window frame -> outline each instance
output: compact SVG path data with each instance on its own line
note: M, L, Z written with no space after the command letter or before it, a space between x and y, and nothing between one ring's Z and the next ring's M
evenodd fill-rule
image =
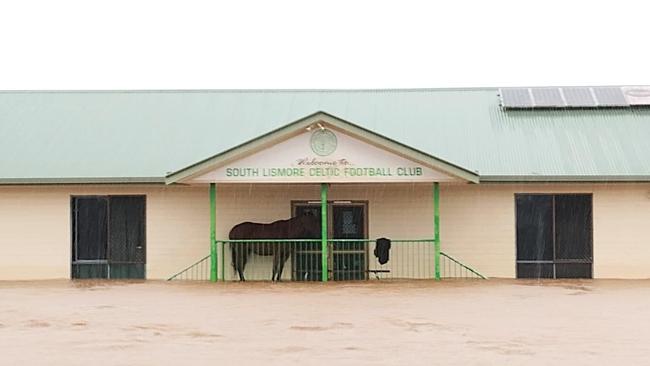
M551 279L564 279L569 277L557 277L557 265L585 264L589 264L589 277L575 277L577 278L594 279L594 225L593 192L550 193L528 193L520 192L514 194L514 201L515 240L514 244L515 248L515 277L518 279L534 279L534 277L520 277L519 264L525 264L552 265L552 275ZM552 199L552 248L553 260L519 260L518 229L518 225L517 198L525 196L550 196ZM559 196L589 196L590 212L589 242L591 255L591 260L577 259L557 259L556 215L556 198ZM547 277L538 277L538 279L543 278Z

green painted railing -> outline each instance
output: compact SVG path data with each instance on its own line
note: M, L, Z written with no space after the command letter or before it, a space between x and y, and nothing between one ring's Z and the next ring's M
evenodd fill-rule
M184 280L205 281L209 281L211 274L211 265L210 261L211 255L208 255L203 258L170 277L167 279L168 281L175 280Z
M331 280L400 279L435 279L438 272L440 278L487 279L482 274L444 252L440 252L438 271L436 271L435 240L431 239L392 240L388 263L380 264L374 253L376 240L362 239L329 239L327 243L329 254L327 258L327 278ZM269 255L263 256L254 253L272 254L281 245L289 245L288 256L283 269L282 280L307 281L321 281L323 277L322 243L320 239L269 239L267 240L216 240L215 245L218 259L218 279L223 280L240 280L233 267L232 246L240 246L239 254L248 251L244 272L246 280L270 280L272 275L273 257ZM210 254L196 263L173 276L169 279L210 280Z
M472 268L462 263L444 252L440 252L442 260L441 263L441 278L458 278L469 279L473 278L482 279L486 279L488 278L478 272Z

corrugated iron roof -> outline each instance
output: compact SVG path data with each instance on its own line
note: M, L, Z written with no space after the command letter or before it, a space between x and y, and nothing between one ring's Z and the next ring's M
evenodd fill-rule
M482 180L649 180L650 173L650 109L504 110L499 106L498 89L344 90L254 90L164 91L0 92L0 179L6 183L105 180L116 181L164 181L165 174L175 171L318 111L323 111L442 159L480 174Z

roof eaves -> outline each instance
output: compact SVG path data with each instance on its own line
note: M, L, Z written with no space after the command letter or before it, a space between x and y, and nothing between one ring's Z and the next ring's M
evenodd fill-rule
M478 173L438 158L414 148L347 121L323 111L318 111L250 140L184 168L168 174L166 178L166 184L174 184L198 175L217 164L236 159L247 151L263 147L282 137L293 133L302 127L306 127L322 119L337 128L367 137L375 143L381 141L391 144L393 149L402 152L406 155L431 165L440 170L469 182L478 183L479 179Z
M74 89L66 90L62 89L38 90L0 90L0 94L30 94L37 93L60 94L149 94L172 93L185 93L189 94L198 93L243 93L329 93L392 93L397 92L401 93L408 92L462 92L485 91L497 91L498 87L479 86L475 87L423 88L362 88L336 89L338 88L326 89L311 88L303 89L294 89L290 88L284 89L108 89L104 90L100 89Z
M480 179L482 183L584 183L631 182L650 182L650 175L602 175L598 176L594 175L586 175L582 176L572 175L514 175L510 176L506 175L481 175Z
M75 177L69 178L0 178L0 185L46 185L69 184L164 184L166 180L162 177Z
M316 112L307 116L266 133L262 135L237 145L205 159L199 161L186 167L167 174L166 179L166 184L173 184L192 176L199 174L203 169L221 161L238 155L239 150L251 145L264 145L274 139L276 136L288 133L300 127L300 124L310 124L312 119L322 112Z
M472 183L479 183L479 173L439 158L415 148L350 122L324 112L320 112L336 121L339 121L345 124L344 128L358 135L370 136L373 141L379 145L384 145L385 141L393 145L392 149L398 151L411 158L432 166L447 173Z

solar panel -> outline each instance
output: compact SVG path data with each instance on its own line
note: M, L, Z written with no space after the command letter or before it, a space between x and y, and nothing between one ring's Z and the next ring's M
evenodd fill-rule
M588 108L627 107L631 105L650 106L650 87L566 87L562 88L546 87L536 88L505 88L499 89L502 107L514 109L559 108Z
M534 106L533 101L529 92L528 88L505 88L499 90L501 98L502 106L508 108L531 108Z
M584 87L570 87L566 88L561 88L568 107L596 107L597 105L592 95L590 88Z
M535 107L565 107L566 104L558 88L531 88L532 93Z
M630 105L637 106L650 106L650 86L635 86L631 87L629 86L627 87L622 87L622 89L626 99Z
M626 99L620 87L594 87L592 89L600 107L625 106L630 106Z

